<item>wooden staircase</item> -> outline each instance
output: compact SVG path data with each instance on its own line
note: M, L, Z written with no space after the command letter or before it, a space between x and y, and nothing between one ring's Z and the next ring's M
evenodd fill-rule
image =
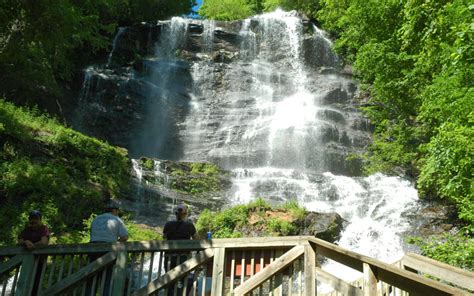
M393 265L353 252L319 239L307 236L279 237L203 240L199 241L153 241L101 244L53 245L43 247L30 252L21 247L0 247L0 295L107 295L141 295L318 295L333 296L346 295L374 296L379 295L423 295L427 296L444 295L472 295L469 291L474 291L474 274L415 254L407 254L400 261ZM321 269L318 262L325 259L331 259L358 271L363 275L360 281L348 283ZM323 294L317 292L317 282L329 284L335 291ZM171 260L176 260L177 266L171 268Z

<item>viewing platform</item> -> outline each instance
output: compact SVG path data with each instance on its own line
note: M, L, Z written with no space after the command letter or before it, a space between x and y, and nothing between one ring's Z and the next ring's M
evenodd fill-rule
M398 263L390 264L351 251L311 236L292 236L288 237L275 237L174 241L152 241L100 244L51 245L30 251L18 246L0 248L0 295L108 295L135 295L288 295L328 296L351 295L364 296L387 295L422 295L426 296L447 295L474 295L467 291L474 291L474 273L460 269L414 254L406 254ZM361 273L361 280L349 283L321 269L320 263L327 259L333 260ZM317 281L333 287L333 291L318 292ZM171 266L174 259L176 267Z

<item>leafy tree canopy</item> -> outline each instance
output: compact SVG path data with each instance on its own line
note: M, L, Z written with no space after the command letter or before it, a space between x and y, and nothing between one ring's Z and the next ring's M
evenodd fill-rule
M195 3L194 0L63 0L56 1L41 0L5 0L0 2L0 70L2 74L0 78L0 92L8 99L22 104L27 103L43 106L56 97L60 96L64 86L81 66L91 60L97 52L107 49L117 25L130 25L138 22L162 19L175 15L188 14Z

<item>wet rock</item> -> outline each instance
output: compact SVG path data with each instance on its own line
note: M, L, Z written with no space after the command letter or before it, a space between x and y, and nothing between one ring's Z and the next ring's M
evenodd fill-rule
M348 93L343 89L339 88L335 88L327 93L323 98L322 101L325 105L337 103L344 103L348 101L349 99Z
M302 222L298 222L300 231L299 234L302 235L310 235L315 236L324 240L331 242L337 241L340 237L341 232L346 222L339 214L335 213L325 213L309 212L306 216Z
M271 235L273 236L284 235L305 235L314 236L330 242L335 242L340 238L340 234L346 222L338 213L330 213L306 212L304 218L298 218L293 216L290 212L280 209L271 209L263 210L255 209L254 213L249 213L248 222L242 225L238 225L235 229L235 231L241 233L243 237L259 237ZM293 231L289 233L284 233L276 232L269 227L270 221L274 221L287 222L294 226Z
M417 213L406 213L405 215L413 226L411 231L406 235L425 237L425 238L434 235L443 234L457 228L459 221L457 218L457 212L455 207L440 203L421 200L419 203L420 209Z

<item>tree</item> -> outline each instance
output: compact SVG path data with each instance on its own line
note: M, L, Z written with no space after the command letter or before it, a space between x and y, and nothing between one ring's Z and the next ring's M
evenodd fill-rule
M44 0L5 0L0 3L0 70L2 74L0 78L0 91L7 99L22 104L38 105L44 107L48 105L55 105L54 100L61 96L63 87L69 83L75 72L79 70L85 61L90 61L95 54L105 50L109 47L117 25L130 25L138 22L155 20L175 15L190 13L195 0L139 0L135 1L121 0L60 0L56 1Z
M207 18L219 20L228 20L243 19L248 17L255 13L253 5L249 4L247 0L206 0L203 4L199 10L199 14L204 17Z

